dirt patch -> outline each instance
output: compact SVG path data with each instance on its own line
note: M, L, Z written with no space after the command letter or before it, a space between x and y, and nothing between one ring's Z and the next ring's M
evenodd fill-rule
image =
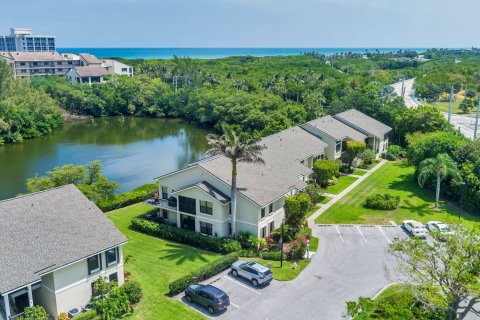
M71 113L66 110L62 108L60 108L60 111L62 115L64 122L72 122L90 119L94 117L91 116L85 115L79 115Z

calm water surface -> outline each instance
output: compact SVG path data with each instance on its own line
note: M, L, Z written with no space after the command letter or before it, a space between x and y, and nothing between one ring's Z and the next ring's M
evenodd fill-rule
M205 137L209 132L183 121L175 119L161 119L118 117L92 119L73 123L68 123L50 135L25 141L21 143L0 146L0 199L10 198L25 191L25 180L37 174L42 175L56 166L60 166L69 163L83 165L90 161L98 159L102 161L104 173L111 179L119 183L121 187L120 191L127 191L146 183L151 183L155 177L182 167L203 157L205 152L208 148Z

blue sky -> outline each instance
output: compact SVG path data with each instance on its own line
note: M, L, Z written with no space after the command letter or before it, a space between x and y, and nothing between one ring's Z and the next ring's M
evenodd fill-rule
M480 46L480 0L83 0L79 1L63 0L0 0L0 34L7 34L11 26L30 27L38 34L56 34L58 47L463 47Z

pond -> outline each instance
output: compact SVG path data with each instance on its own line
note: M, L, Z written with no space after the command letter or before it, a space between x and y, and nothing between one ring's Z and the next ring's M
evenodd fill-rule
M25 191L25 180L38 174L43 175L56 166L61 166L68 163L83 165L93 160L101 160L104 172L108 178L120 184L120 192L127 191L146 183L152 183L154 178L183 167L189 163L203 158L205 152L208 148L206 137L208 131L178 119L161 119L126 117L115 117L99 118L76 122L66 124L49 135L29 140L16 144L8 144L0 147L0 199L11 198Z

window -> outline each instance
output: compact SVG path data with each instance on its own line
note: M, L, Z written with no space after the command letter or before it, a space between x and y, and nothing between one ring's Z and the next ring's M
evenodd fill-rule
M265 238L266 236L266 226L262 228L261 231L261 238Z
M341 142L337 142L336 144L336 148L335 152L337 153L341 152L342 147L342 143Z
M211 235L213 234L213 226L212 224L200 221L200 231L202 234Z
M90 256L87 260L88 268L88 274L90 275L99 271L100 271L101 267L101 260L100 255L96 255L91 257Z
M269 206L269 213L272 213L273 211L273 204L272 202Z
M106 256L107 266L118 263L118 248L114 248L107 251L106 252Z
M110 282L114 281L118 283L118 275L116 272L109 275L109 282Z
M179 196L179 210L183 212L195 215L196 213L196 200L192 198L181 196Z
M122 68L122 70L121 68L122 72L126 72L129 70L126 68Z
M274 229L274 221L271 221L269 224L269 233L273 233L272 232Z
M200 199L200 212L203 213L211 215L213 214L213 204L212 202L202 201Z
M168 199L168 188L169 187L163 186L161 188L162 195L162 199Z
M166 209L162 209L162 217L167 220L168 220L168 211Z
M261 211L261 218L262 220L265 216L265 208L262 208Z
M228 234L231 235L232 235L232 224L230 223L228 223Z

